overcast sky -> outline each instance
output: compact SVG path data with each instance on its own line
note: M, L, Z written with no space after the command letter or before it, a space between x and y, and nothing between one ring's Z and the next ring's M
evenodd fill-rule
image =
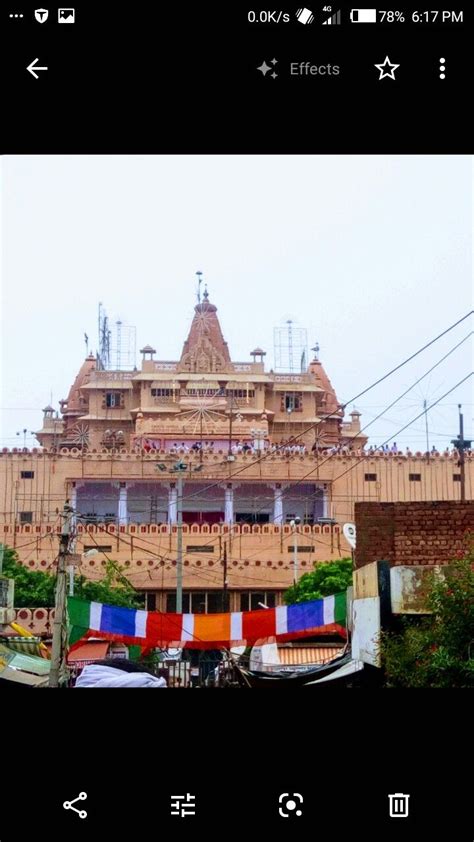
M85 354L84 331L94 351L97 345L97 308L101 300L113 322L118 318L137 327L137 349L150 342L157 350L157 358L178 359L188 330L196 300L196 270L201 270L234 360L246 360L258 344L267 351L267 367L274 367L273 329L289 318L308 331L309 348L318 340L321 359L341 401L345 403L472 308L472 163L470 157L242 156L24 157L2 158L2 335L1 445L23 446L21 430L36 431L42 424L42 406L65 397ZM401 446L425 449L425 419L397 435L401 427L472 371L472 340L468 340L382 418L366 429L372 444L395 439ZM472 330L472 320L467 320L398 373L356 401L364 426ZM473 435L473 378L428 413L429 445L445 446L458 431L457 403L464 404L465 435ZM38 444L28 432L26 445Z

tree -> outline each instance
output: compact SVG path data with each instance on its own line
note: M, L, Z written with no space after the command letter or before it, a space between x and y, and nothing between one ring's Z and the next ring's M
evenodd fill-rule
M41 571L31 571L19 562L17 554L12 548L4 547L3 575L15 580L15 595L14 600L16 608L27 607L54 607L55 601L55 588L56 578L54 574ZM122 572L121 568L114 562L109 561L106 565L104 578L99 581L88 580L82 575L76 575L74 579L75 584L74 591L76 596L89 601L94 601L131 608L143 607L143 596L135 591Z
M316 562L313 571L303 574L296 584L290 587L284 594L284 603L289 604L299 603L318 599L345 591L352 583L352 558L344 558L336 561L324 562Z
M387 685L395 687L474 687L474 554L466 558L455 561L439 575L432 574L428 582L426 600L428 610L432 612L429 616L403 618L400 631L384 633L381 639L381 654Z
M4 551L2 575L15 580L15 591L14 600L16 608L25 607L54 607L55 601L55 576L45 572L31 570L19 563L17 553L9 547L5 547Z

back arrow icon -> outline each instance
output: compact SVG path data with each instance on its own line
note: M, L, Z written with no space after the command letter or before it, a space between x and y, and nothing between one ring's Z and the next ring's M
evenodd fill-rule
M38 70L46 70L49 68L47 67L36 66L36 62L37 63L39 59L37 58L31 62L27 69L37 80L39 77L35 71Z

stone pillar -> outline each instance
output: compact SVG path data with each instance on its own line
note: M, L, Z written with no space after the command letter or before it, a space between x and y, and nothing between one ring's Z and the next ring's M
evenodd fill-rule
M323 487L323 517L326 518L330 517L329 510L330 509L329 502L329 488L326 483Z
M282 525L283 521L283 486L278 483L274 487L274 498L273 519L273 523Z
M170 483L168 495L168 523L177 523L177 488L175 483Z
M233 497L234 494L232 484L228 483L225 488L225 514L224 519L226 524L232 524L234 520L234 516Z
M127 525L128 521L127 498L128 488L126 482L119 482L118 519L119 525Z

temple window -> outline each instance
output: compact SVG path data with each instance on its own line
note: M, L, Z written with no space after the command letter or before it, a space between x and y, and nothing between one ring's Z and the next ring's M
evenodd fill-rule
M151 611L156 611L156 593L146 593L145 598L145 604L146 610Z
M295 412L302 411L303 407L303 400L301 392L286 392L282 394L281 403L281 411L286 412Z
M202 545L186 545L186 553L214 553L214 545L204 544Z
M182 596L182 609L183 613L205 614L218 613L222 612L223 598L221 589L217 591L205 592L204 591L184 592ZM168 593L166 599L166 613L176 613L176 593Z
M31 524L33 521L33 513L30 511L21 511L20 513L19 511L20 524Z
M240 611L261 610L263 605L269 608L275 607L275 593L271 591L269 592L242 592L240 595Z
M101 545L97 544L91 545L85 545L85 543L83 548L85 553L86 552L92 550L97 550L97 552L109 553L112 552L112 546L110 545Z
M119 408L124 406L124 396L122 392L116 391L106 392L105 397L103 404L106 408Z
M162 388L152 388L151 391L151 395L154 397L172 397L173 395L173 391L172 389Z
M34 471L21 471L21 479L33 479L34 477Z
M421 474L419 473L410 473L409 476L409 481L416 481L420 482L421 480Z
M365 473L364 476L364 480L367 482L373 482L377 481L377 474L375 473Z

